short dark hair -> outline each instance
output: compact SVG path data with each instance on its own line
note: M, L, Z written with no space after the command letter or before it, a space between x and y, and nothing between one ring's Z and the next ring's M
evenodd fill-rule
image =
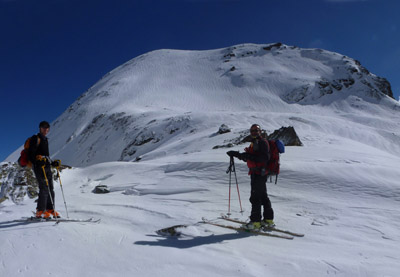
M254 124L249 128L252 129L256 129L261 130L260 125L258 124Z
M46 121L42 121L41 123L40 121L39 128L50 128L50 124Z

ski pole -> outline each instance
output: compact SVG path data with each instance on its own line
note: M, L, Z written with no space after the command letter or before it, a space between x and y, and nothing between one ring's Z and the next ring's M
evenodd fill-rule
M241 201L240 195L238 182L237 177L237 176L235 168L235 163L234 165L233 157L232 159L233 171L235 176L236 184L238 195L239 202L240 206L240 212L243 213L243 211Z
M229 173L229 198L228 211L228 215L230 215L230 207L231 189L231 173L234 172L236 183L237 188L238 196L241 212L242 214L243 212L240 196L239 187L236 172L235 168L234 159L232 156L230 159L230 165L227 170L226 173Z
M49 196L51 203L53 207L54 214L56 215L57 213L56 214L55 204L53 200L53 199L49 185L49 184L45 170L45 163L42 167L43 172L47 187L49 192ZM55 216L57 224L59 222L57 216Z
M229 173L229 194L228 207L228 211L227 215L229 216L231 215L230 210L231 193L231 175L232 169L233 157L230 157L230 164L226 172L227 173Z
M63 198L66 211L67 217L68 219L69 217L67 207L67 206L64 194L63 189L62 183L59 170L59 166L56 167L57 173L57 175L59 179L60 183L60 185L62 193ZM61 161L59 160L55 161L59 163L57 164L60 165L61 163Z

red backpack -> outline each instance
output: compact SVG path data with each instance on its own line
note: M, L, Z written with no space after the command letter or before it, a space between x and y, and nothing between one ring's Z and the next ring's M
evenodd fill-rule
M276 176L275 185L277 182L278 176L280 172L280 153L284 153L285 149L283 142L279 140L268 140L270 151L270 159L267 165L268 175L271 176L275 175ZM271 177L271 181L272 183L272 179Z
M33 136L32 136L25 141L24 148L21 152L18 160L18 164L22 167L26 167L31 168L32 166L32 164L28 156L30 146L30 142ZM40 143L40 139L41 138L37 137L37 147Z

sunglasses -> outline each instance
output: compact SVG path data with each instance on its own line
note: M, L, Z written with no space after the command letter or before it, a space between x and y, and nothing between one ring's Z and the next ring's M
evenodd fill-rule
M259 129L251 129L250 132L253 133L259 132Z

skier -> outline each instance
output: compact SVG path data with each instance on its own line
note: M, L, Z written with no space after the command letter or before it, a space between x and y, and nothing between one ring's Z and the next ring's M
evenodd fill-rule
M271 228L275 226L273 221L274 217L274 212L272 208L270 200L267 193L266 182L268 177L267 166L270 156L270 151L268 142L263 138L261 136L261 130L259 124L253 124L250 129L250 133L252 141L249 147L245 148L245 152L241 153L238 151L228 151L227 154L231 157L235 157L246 162L248 166L251 179L251 192L250 201L252 205L250 218L250 222L242 226L248 229L259 229L262 227ZM262 221L261 206L264 206L263 217Z
M50 129L50 124L43 120L39 125L39 133L31 137L28 156L33 166L34 173L39 185L39 195L37 203L36 218L41 218L48 219L52 217L58 218L60 217L59 213L54 210L54 201L55 197L54 190L52 173L50 165L55 167L60 166L58 161L51 162L49 155L49 149L47 136Z

